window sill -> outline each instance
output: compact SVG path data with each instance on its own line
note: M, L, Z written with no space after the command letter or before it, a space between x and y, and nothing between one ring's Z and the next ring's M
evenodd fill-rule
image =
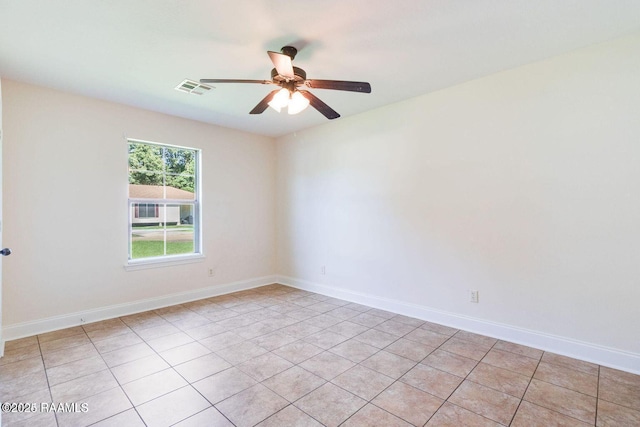
M206 258L201 254L195 254L193 255L158 258L135 260L131 260L123 266L126 271L134 271L146 269L166 267L201 262Z

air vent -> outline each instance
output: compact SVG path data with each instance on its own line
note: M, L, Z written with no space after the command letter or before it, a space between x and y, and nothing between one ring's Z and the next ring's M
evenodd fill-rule
M174 88L177 90L183 92L192 94L201 95L205 94L210 91L213 87L193 81L193 80L186 79L181 83Z

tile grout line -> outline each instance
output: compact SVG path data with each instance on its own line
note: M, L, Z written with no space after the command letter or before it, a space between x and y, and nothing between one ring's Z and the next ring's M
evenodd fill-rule
M36 338L40 355L41 361L42 359L43 368L45 376L47 383L47 390L53 404L53 397L51 392L51 388L48 375L47 370L44 359L40 342L40 337L36 334ZM54 418L56 422L56 426L59 426L58 417L57 412L54 411Z
M469 371L462 380L449 395L444 401L438 410L444 406L444 404L448 402L452 405L454 403L449 402L449 399L460 387L468 378L469 376L475 369L480 363L482 359L480 361L476 361L475 365ZM444 344L453 338L461 330L457 330L459 331L452 335L444 342L433 351L435 352L436 350L447 351L441 348ZM492 348L497 344L498 340L497 340L485 354L483 357L483 360ZM480 414L478 414L466 408L462 408L468 411L480 416L486 419L490 419ZM425 425L435 416L438 411L435 411L434 413L425 424ZM457 354L456 352L451 354ZM460 407L459 405L453 405ZM464 357L466 356L458 355ZM475 359L470 359L473 360ZM433 368L436 369L438 368ZM445 372L447 371L442 371ZM493 421L495 420L490 420Z
M177 373L186 381L188 385L192 385L192 383L191 383L184 378L179 372L175 371L174 366L165 359L162 356L157 350L152 347L150 347L154 352L154 353L167 363L169 364L169 368L168 368L165 370L171 369ZM138 334L137 331L132 328L127 324L123 321L123 322L127 327L128 330L138 336L144 343L148 345L147 341ZM363 326L368 327L367 331L363 331L362 333L366 332L373 329L380 324L381 324L388 320L391 320L392 318L388 319L386 319L373 327L369 327L365 325L360 325ZM88 337L94 347L104 362L104 358L102 357L102 353L99 352L95 346L94 340L92 338ZM175 326L174 322L165 318L165 317L159 314L155 313L157 315L161 317L166 321L174 325ZM341 344L339 343L327 349L323 349L323 352L326 352L338 345ZM119 383L121 382L114 376L114 377L120 388L122 389L123 384ZM329 310L326 312L319 313L311 317L311 318L316 317L320 315L326 314L328 311L332 311L330 310ZM129 399L129 396L125 394L132 405L132 406L136 411L137 412L136 406L132 404L134 403ZM332 326L329 326L315 333L318 333L329 329ZM167 394L169 393L166 393L161 396L158 396L153 399L152 398L149 402L154 400ZM391 343L388 345L390 345L399 340L399 339L403 337L401 336L399 337ZM107 365L107 370L108 368L110 372L113 376L113 373L110 366ZM235 312L239 314L236 316L232 316L235 317L240 316L248 313L241 313ZM378 351L373 355L377 354L385 348L378 348ZM279 331L282 328L269 332L271 333ZM119 414L115 414L111 416L104 419L107 419ZM178 327L183 333L184 331L182 328ZM239 393L237 393L233 395L226 398L228 398L234 396ZM304 341L305 336L301 339L299 340ZM86 334L86 330L83 328L84 333ZM415 327L412 331L416 329L418 329L418 327ZM199 340L194 340L194 342L199 342ZM331 382L331 380L327 381L326 380L325 385L327 382ZM347 390L344 390L351 394L353 394ZM188 307L184 307L189 310L191 309ZM199 394L200 394L198 390L194 388ZM214 407L216 406L214 404L210 404ZM103 338L105 339L112 338L110 337L106 337L108 338ZM131 346L126 346L122 348L130 347ZM336 306L336 308L339 308L341 306ZM212 352L213 354L217 354L218 353ZM122 321L121 317L120 319L119 317L118 319ZM351 338L346 337L344 337L348 339L347 340ZM112 351L114 351L121 350L119 349L115 350ZM357 317L359 315L357 315L353 317ZM417 363L413 366L415 367L417 364ZM261 382L257 383L259 384L263 383ZM312 334L311 334L307 336L314 335ZM174 348L181 347L179 346L178 346ZM304 319L306 320L310 319L309 317L308 319ZM378 331L380 331L381 330L376 329ZM249 340L244 340L247 341L251 341ZM358 365L359 365L359 363L355 364ZM289 403L292 404L293 404L293 402ZM295 365L293 366L297 366L299 365ZM393 382L395 383L397 380ZM303 369L305 368L300 367ZM192 310L191 310L192 312L194 311ZM381 332L385 332L383 331L381 331ZM345 341L340 342L342 343L343 342ZM311 392L312 391L308 392L311 393ZM140 417L141 419L143 418L141 417ZM232 308L231 309L233 312ZM367 312L362 312L365 313ZM299 323L301 322L296 322ZM340 323L342 322L337 322ZM236 329L238 328L233 328ZM135 359L138 360L140 359ZM152 375L154 374L149 374Z
M393 414L383 408L381 408L377 405L374 404L373 401L374 400L392 386L397 382L399 382L401 377L405 375L404 374L399 377L400 378L394 379L394 380L391 384L381 391L370 400L370 403L375 406L397 417L398 418L402 419L410 424L412 424L407 420L405 420L399 416L395 414ZM386 348L391 345L398 341L405 336L414 331L420 328L420 326L416 327L411 331L404 335L400 337L396 340L385 347ZM413 369L421 363L421 361L418 361L407 372L408 372ZM382 350L382 349L378 352L374 354L377 354ZM422 360L428 356L427 354ZM409 386L411 385L407 384L405 384ZM411 341L413 340L408 339ZM418 341L413 341L416 342Z
M341 387L337 384L333 383L332 380L327 380L321 377L318 377L325 381L323 384L299 397L296 401L292 402L290 402L283 396L282 396L276 392L278 391L273 390L263 383L267 380L274 377L279 374L293 368L294 367L298 367L301 369L305 370L305 371L317 376L317 375L312 372L308 370L304 367L299 365L305 361L302 361L301 363L295 364L286 370L273 375L270 377L258 383L259 384L261 384L273 392L287 401L289 403L285 407L273 414L272 414L265 418L266 419L267 419L272 416L283 410L287 407L291 405L295 407L299 410L300 410L308 416L314 419L316 419L310 414L309 414L302 409L295 405L295 403L316 390L321 387L329 383L360 399L364 400L366 403L353 414L350 415L347 419L348 419L356 413L363 407L367 405L366 404L370 403L373 398L370 400L362 399L362 397L356 395L350 391L345 389ZM338 324L353 318L356 317L361 314L366 313L366 311L352 317L352 318L346 319L341 320L333 325L330 326L322 329L312 334L310 334L297 340L297 341L301 341L306 343L309 344L314 345L314 344L304 340L304 338L308 338L307 337L324 331L328 331L329 329L330 328L336 324ZM345 338L346 338L346 340L334 345L333 346L326 349L319 347L322 351L323 350L320 354L327 352L331 353L337 356L342 357L341 355L331 352L329 351L333 348L351 339L355 338L356 337L352 337L350 338L345 336L338 333L335 333L339 335L340 335ZM300 323L305 321L320 315L326 314L331 311L339 308L344 306L336 306L336 308L323 312L311 317L300 321L296 323ZM356 366L360 366L360 363L354 362L351 360L347 358L345 358L345 360L349 360L351 362L356 364L342 373L341 373L332 379L334 379L339 376ZM358 325L369 328L367 330L362 332L363 333L376 328L375 327L370 327L366 325L364 325L358 324ZM382 348L378 348L378 351L369 357L371 357L376 354L377 354L381 351L386 347ZM388 345L390 345L402 338L402 335L395 340L391 343ZM269 333L274 333L279 331L284 328L280 328L273 331ZM392 318L388 319L386 319L382 322L381 322L377 325L376 326L383 323L388 320L391 320ZM234 396L240 392L237 393L224 399L225 400ZM269 350L265 349L266 350L270 353L273 353L273 350ZM310 358L304 360L306 361L316 356L311 356ZM416 329L418 328L416 326L412 331ZM345 422L347 420L344 420L341 424ZM380 373L381 375L385 375L386 376L385 374ZM381 393L384 391L382 389ZM260 422L261 422L265 420L261 420ZM375 398L377 395L373 397ZM283 314L285 313L280 313ZM350 322L353 323L355 322ZM379 331L381 330L376 330ZM385 331L380 331L383 332ZM376 372L378 371L373 371ZM387 412L389 411L384 411Z
M415 363L413 367L408 370L398 378L396 379L388 386L380 392L370 400L367 402L386 412L394 416L407 422L409 422L398 415L391 413L383 408L381 408L373 403L374 399L396 383L399 382L403 384L430 395L443 401L442 403L427 420L425 423L425 425L430 421L444 404L448 402L453 405L458 406L452 403L448 400L453 394L467 378L471 373L478 365L481 361L476 361L476 364L474 366L465 377L457 377L463 379L449 395L446 399L442 399L442 398L431 393L415 387L410 384L401 381L401 378L417 366L421 364L427 357L437 350L446 351L444 352L451 353L446 350L442 350L441 347L446 344L449 340L453 339L461 330L456 330L456 332L451 335L443 342L421 360ZM386 349L389 346L403 338L413 342L419 343L424 345L428 345L405 337L412 332L418 329L422 329L422 327L425 323L421 325L416 327L410 331L403 335L399 337L394 341L383 348L379 350L371 356L369 358L377 354L381 351ZM438 371L451 375L458 376L429 365L426 365ZM485 356L497 343L499 340L496 339L496 342L493 343L490 349L485 352ZM457 337L456 339L475 344L477 344L472 341L466 340L462 338ZM427 329L423 329L425 330L445 336L447 335ZM471 412L486 419L490 420L490 419L474 412L470 411ZM370 369L363 365L360 362L356 364L365 368ZM358 411L354 412L348 419L355 415ZM380 372L374 370L374 371L386 376L388 376ZM374 327L369 329L375 329L375 325ZM343 388L336 384L334 384L341 388ZM392 318L387 320L392 320ZM402 357L404 356L396 355ZM469 410L464 408L462 409Z
M294 367L298 367L314 375L312 372L308 371L303 367L298 365L311 358L316 356L312 356L297 364L293 364L292 366L285 370L266 378L262 381L257 382L256 385L259 384L272 392L286 401L287 405L274 413L269 415L255 424L258 424L271 417L282 411L288 407L292 406L296 408L306 415L322 424L319 420L315 419L314 417L295 405L295 402L291 402L286 398L275 391L263 383L269 379L274 377L293 368ZM321 385L314 389L310 391L296 400L297 401L321 387L329 382L320 376L325 382ZM289 326L303 322L319 315L323 314L325 313L320 313L303 320L295 319L299 321L287 326ZM269 350L263 347L258 344L255 344L267 351L268 352L263 354L271 353L276 356L281 357L273 352L274 350ZM239 394L245 390L240 391L227 397L218 403L222 402ZM267 335L281 331L285 327L280 327L268 333ZM301 341L313 345L313 344L304 341L305 336L301 338L291 337L297 340L293 342ZM282 313L272 310L277 313L286 316L286 313ZM316 333L326 330L328 328L324 328L317 332ZM249 339L244 341L245 342L251 341L253 339ZM282 358L290 363L293 363L287 359ZM236 344L234 344L224 348L232 347ZM276 350L281 347L288 345L289 344L284 345L279 347L275 349ZM228 421L233 425L236 425L230 420ZM238 369L235 365L232 364L232 367ZM219 412L228 419L222 412L218 411ZM322 349L324 352L329 350ZM220 357L221 356L214 352L214 353ZM246 371L244 375L248 375ZM264 308L269 310L269 307ZM306 336L313 335L314 334L310 334ZM285 332L285 335L289 336L291 335L287 335ZM284 304L289 303L288 301ZM231 362L226 361L230 364ZM306 308L305 306L301 308ZM255 339L256 337L252 338ZM323 354L322 353L317 354ZM233 328L236 329L238 328ZM227 368L230 369L232 368Z
M371 404L388 413L391 415L396 417L402 420L402 418L385 410L384 408L381 408L373 403L373 400L398 381L398 379L394 379L383 373L376 371L361 364L363 362L355 362L345 357L345 359L355 363L354 367L356 366L360 366L367 369L371 369L371 370L387 377L393 379L392 383L370 399L362 399L362 397L355 394L348 390L347 390L339 385L332 382L334 379L354 368L352 367L341 373L330 380L327 380L327 383L330 383L335 386L365 401L366 403L352 414L340 423L342 426L345 422L356 414L364 407L368 404ZM367 358L362 361L367 360L375 355L379 353L390 345L400 340L404 335L399 337L395 340L383 348L378 348L378 351L377 351ZM347 339L347 341L353 339L358 336L371 330L375 329L375 325L374 327L369 327L366 325L359 325L364 326L370 328L353 337ZM342 343L340 343L324 351L328 351L331 349ZM418 328L417 326L411 331L409 333ZM411 369L417 365L416 363ZM361 313L361 314L366 313L366 311ZM343 357L343 356L336 354L338 356ZM360 316L359 315L353 316L355 317ZM356 322L350 322L357 324ZM362 343L361 341L357 340L357 341ZM379 324L384 323L383 321ZM376 325L377 326L380 324ZM383 332L385 331L380 331ZM376 346L371 346L374 347Z
M510 426L515 418L515 417L518 412L523 401L530 386L542 360L542 358L544 354L544 351L540 356L536 365L536 367L530 377L527 386L524 391L517 408L513 415L509 424Z
M530 380L529 385L532 383L533 379L536 379L537 381L557 387L589 397L595 397L576 390L539 379L534 377L541 363L543 363L543 358L545 353L544 350L542 355ZM562 415L571 418L580 422L584 423L586 422L571 415L560 412L554 409L543 406L537 403L526 401L533 405L541 407L550 411L554 413ZM586 373L566 366L544 361L546 363L563 368L579 372ZM598 399L596 396L596 412ZM522 399L524 402L524 394ZM600 368L598 364L598 371ZM529 386L527 386L528 391ZM526 396L526 389L525 394ZM595 427L595 421L594 424Z
M89 339L91 343L100 357L118 385L118 387L127 399L131 405L131 409L135 409L134 410L142 422L146 427L146 423L138 412L137 409L127 394L122 387L116 376L113 374L112 369L107 363L102 354L95 345L94 341L88 334L84 326L81 326L83 330ZM130 409L125 410L120 412L112 415L101 420L96 421L96 423L110 418L118 415L125 412ZM128 329L135 333L129 326L125 323ZM122 321L120 317L116 318ZM112 351L117 351L116 349ZM126 346L122 348L126 348Z
M215 409L219 413L232 424L233 424L226 416L226 415L216 409L214 404L211 402L204 396L200 392L196 387L181 374L176 370L174 365L168 361L154 348L150 346L146 340L137 333L137 331L132 328L128 324L127 325L131 331L136 334L158 357L162 360L169 365L169 367L158 372L161 372L170 369L183 379L187 384L184 386L170 391L159 396L157 396L150 400L141 404L145 404L167 395L177 390L184 388L188 386L192 388L196 392L200 395L212 406L209 407ZM156 313L155 310L151 310L155 315L161 318L180 330L181 333L186 333L181 327L177 326L171 321L166 318L160 314ZM146 426L146 423L142 417L139 413L135 404L134 406L128 395L123 391L131 403L133 408ZM206 408L194 414L192 414L184 419L178 421L174 424L181 422L195 415L208 409L210 409ZM194 311L189 307L183 307L192 312L201 316L201 314ZM148 377L157 373L157 372L153 373L135 380L134 381L144 378ZM197 340L187 334L191 338L195 340L193 342L199 343L202 345L199 340ZM230 367L222 370L216 373L222 372L231 368L233 365ZM207 318L209 321L209 323L217 323L211 320ZM210 354L216 354L213 350ZM171 348L177 348L182 346L177 346ZM120 384L120 383L116 377L116 381ZM178 305L183 306L183 303ZM207 347L208 351L212 349L210 349ZM183 362L186 363L191 360ZM236 315L231 317L237 317ZM124 320L123 323L127 323ZM148 329L147 327L142 329ZM160 336L155 338L161 338ZM140 360L139 358L135 360ZM122 388L122 385L119 386ZM240 315L242 314L237 314ZM187 344L182 344L185 345ZM171 349L166 349L169 350ZM216 374L211 374L214 375Z
M270 377L265 379L265 380L257 382L256 385L259 384L263 385L266 388L270 390L276 394L277 395L281 397L288 402L288 400L282 396L281 396L276 392L273 390L272 390L267 386L263 384L263 382L272 377L279 374L280 373L273 375ZM215 404L214 404L207 399L206 398L206 397L201 394L197 388L193 387L192 383L191 384L188 380L187 382L188 384L192 386L205 400L211 404L213 408L217 410L217 408L215 408ZM221 401L221 402L228 399L233 397L245 390L240 390L242 391L238 391L238 392L226 397L226 398ZM231 363L232 362L227 361L227 362L232 364L232 366L223 370L217 373L222 372L229 369L234 368L238 369L236 366ZM279 328L269 332L266 334L269 334L277 332L283 328ZM237 312L236 310L236 313L238 313L238 316L233 316L230 318L241 316L250 313L241 313ZM225 414L219 411L218 412L233 424L227 417ZM211 354L215 354L216 356L221 357L217 352L213 351L212 352ZM263 354L272 353L274 353L270 350L266 349L264 349L268 352ZM253 339L244 339L243 343L244 342L248 342L252 340ZM239 326L241 327L233 328L230 330L227 331L232 332L233 332L232 329L237 329L242 327L243 326ZM292 405L293 405L293 402L289 402L285 407L286 408L287 406ZM232 345L228 346L227 346L221 349L232 347L237 344ZM279 314L286 315L286 314L278 312L275 311L275 310L271 310ZM270 414L269 416L264 419L266 419L276 414L274 413L275 414ZM295 366L299 366L297 365L293 365L293 366L287 369L287 370L290 369ZM313 316L311 317L315 317L318 315L322 314L324 313L320 313L315 316ZM231 306L230 310L234 311L232 307ZM196 342L200 342L199 340L195 340ZM253 323L258 322L260 322L257 320ZM310 393L315 390L315 389L309 392ZM162 358L162 356L158 354L161 358ZM182 376L178 371L178 374ZM281 410L276 412L276 413L281 411L283 408ZM186 382L186 378L183 377L185 380ZM260 422L264 421L265 420L261 420ZM227 360L223 358L221 358L224 360ZM169 320L165 319L166 320L170 322ZM265 309L269 309L268 307ZM297 322L295 323L299 323L301 322ZM166 361L164 358L162 359ZM303 369L305 368L300 367ZM281 371L283 372L287 371L285 370L286 371ZM192 416L195 415L194 413ZM265 347L260 347L263 348ZM240 343L239 344L236 345L239 345Z
M478 365L482 361L476 361L476 364L474 366L465 377L457 377L463 379L454 389L447 398L443 399L442 398L431 393L427 391L422 390L399 380L405 375L403 375L392 383L388 388L392 386L396 382L401 382L406 385L414 388L417 390L419 390L444 401L442 403L427 420L424 425L428 423L444 405L444 404L448 402L453 405L458 406L452 403L448 400L462 384L468 377ZM430 355L437 350L440 350L449 353L451 352L440 348L456 336L461 330L456 330L456 332L451 335L443 342L431 352L420 361L415 364L408 372L412 369L419 365ZM429 365L426 365L438 371L448 374L458 376ZM472 341L467 340L458 337L456 339L475 344L477 344ZM421 326L415 328L410 332L401 337L402 338L417 329L421 329L422 324ZM490 349L486 351L485 355L494 347L498 340L492 345ZM470 411L471 412L486 419L488 418L474 412ZM427 329L427 331L436 333L440 333L433 331ZM458 355L457 353L452 353L463 357L467 356ZM378 394L378 395L385 391L384 390ZM408 340L413 341L413 340L407 338ZM400 418L399 416L395 415L396 417ZM439 335L447 336L443 334ZM413 342L418 342L417 340ZM471 360L475 360L470 358L469 358ZM422 343L420 344L427 345ZM464 408L462 409L469 410Z
M89 337L86 331L82 325L78 325L82 330L82 334L87 337L90 342L86 344L91 344L100 358L105 362L106 369L102 369L97 373L108 369L112 376L113 375L109 367L95 345L94 341ZM82 378L86 377L95 373L95 372L84 375L79 376L75 378L65 381L55 385L56 386L63 384ZM80 359L71 361L57 365L51 368L55 368L86 359L89 357L85 357ZM49 391L53 403L53 397L51 391L51 384L50 386L46 365L45 368L45 374L47 378L47 382ZM86 399L92 397L105 391L112 390L119 387L119 382L118 386L92 395L82 397L82 399ZM63 351L69 348L74 348L84 344L80 344L69 347L67 347L54 351ZM56 422L59 424L57 412L54 413L56 417ZM39 344L40 346L40 340L39 335L36 335ZM41 355L42 351L40 347ZM103 421L99 420L95 422ZM78 333L77 335L82 335ZM68 337L63 337L63 339ZM44 358L43 363L44 365Z
M413 367L408 370L398 378L394 379L380 372L373 370L376 372L386 376L393 379L393 382L382 390L367 402L373 405L378 408L390 414L395 417L400 419L410 424L412 423L396 414L394 414L379 406L372 402L379 396L395 384L399 382L405 385L413 388L421 392L427 393L427 394L443 401L430 417L425 421L425 426L429 421L448 400L449 399L443 399L428 392L415 387L410 384L400 381L400 380L405 374L413 369L417 366L421 364L421 362L425 360L430 354L437 350L459 332L458 330L437 347L420 361L416 362L412 360L414 363ZM418 329L421 329L421 327L424 323L422 325L415 327L410 331L403 335L399 337L394 341L383 348L379 350L371 356L364 360L367 360L380 352L401 339L403 339L405 336ZM426 345L426 344L406 338L404 338L410 341ZM347 420L357 413L361 408L349 416ZM360 362L356 364L365 368L370 369L363 365L362 366ZM438 369L434 368L442 372L446 372ZM333 384L341 388L338 384ZM430 332L438 333L434 331L430 331ZM374 327L369 329L376 329ZM452 393L453 395L453 391L449 396L449 398ZM402 357L404 356L396 355ZM447 335L441 334L445 336Z
M160 354L159 355L155 349L153 349L155 353L159 356L164 360L165 360ZM135 333L139 336L134 329L133 331L129 326L128 329ZM95 343L94 345L92 338L91 341L95 349ZM117 381L121 388L121 386L122 386L119 381ZM142 341L146 343L146 340L142 339L144 340ZM100 352L97 353L101 355L102 358L102 355ZM111 373L111 368L108 367ZM169 365L173 368L173 367L170 363ZM169 322L171 322L167 320L168 319L164 319L166 320ZM190 383L187 381L188 384L192 384ZM326 330L327 328L323 329ZM380 348L379 352L381 350ZM328 351L326 350L325 350L323 351ZM101 359L103 359L104 362L104 358ZM314 315L313 317L315 317ZM340 323L339 321L338 323ZM142 338L141 336L140 338ZM83 329L84 331L84 328ZM215 355L215 352L214 353Z
M133 404L128 394L123 390L123 385L113 373L112 368L106 362L101 352L95 346L93 339L89 338L96 349L96 350L104 362L110 372L113 376L115 380L118 384L118 388L120 388L123 393L127 398L131 404L131 408L127 409L133 409L146 426L146 423L138 411L137 406ZM147 341L140 337L138 333L130 326L119 317L117 318L124 323L129 331L133 333L141 339L143 343L144 343L159 357L164 360L162 357L155 349L148 345ZM121 366L128 363L138 361L145 357L142 357L137 359L114 366L114 367ZM118 349L112 350L110 351L118 351L141 343L132 344ZM170 393L171 392L167 392L148 401L143 403L150 402L158 398ZM121 412L108 417L102 420L109 419L126 411L126 410ZM166 370L174 368L169 364L170 367L157 372L159 372ZM150 374L145 376L139 379L145 378L154 374ZM125 335L123 334L122 334L112 336L116 337L120 335ZM108 339L113 337L103 338ZM177 390L183 387L179 387ZM100 339L96 341L101 341ZM103 421L100 420L96 422ZM147 357L149 356L144 356ZM174 391L176 390L171 390Z
M176 370L175 370L173 365L164 359L156 350L156 349L150 346L145 339L140 336L137 331L132 328L125 322L120 318L118 318L137 336L141 339L143 343L145 343L155 354L157 356L162 360L170 366L168 368L155 372L132 381L131 382L148 377L157 373L165 371L170 369L182 378L184 379L187 384L186 386L179 387L175 389L161 395L157 396L150 400L142 403L138 406L134 405L129 396L124 390L123 386L114 374L111 372L122 391L132 405L132 407L140 419L146 427L147 423L139 412L137 407L155 400L187 386L189 386L193 389L199 394L201 393L185 378ZM126 362L121 365L123 365L130 362ZM110 372L112 367L109 367ZM204 399L210 403L206 398ZM158 315L165 320L162 316ZM177 422L183 421L182 419ZM136 360L143 359L141 358ZM196 414L192 414L192 416ZM185 419L189 418L190 417L185 418ZM137 344L132 344L135 345ZM149 356L144 356L147 357ZM124 383L127 384L129 383ZM213 403L212 406L213 408ZM209 408L204 408L207 409Z
M273 392L287 401L289 404L280 410L275 413L268 416L264 419L267 419L291 405L295 407L302 412L313 419L317 421L324 426L320 420L318 420L310 414L305 411L301 408L295 405L295 402L297 402L325 385L329 383L354 396L365 401L366 403L352 414L346 419L339 424L343 424L348 419L360 410L370 402L370 400L362 399L362 397L354 394L350 391L343 388L338 385L333 383L332 380L336 378L346 372L352 369L356 366L359 366L359 363L354 362L351 360L338 354L331 352L330 350L347 341L354 338L356 337L353 337L350 338L336 332L335 333L339 335L346 338L346 340L332 346L326 349L316 346L323 351L316 355L309 358L297 364L295 364L291 367L286 370L288 370L294 367L298 367L313 375L317 376L325 381L323 384L308 392L301 396L293 402L289 402L284 396L282 396L275 391L270 388L266 385L263 385ZM340 373L330 380L326 380L325 378L321 377L302 366L299 366L307 360L311 359L325 352L328 352L351 362L356 364L355 365ZM311 345L316 345L304 340L306 338L310 336L324 331L328 331L331 327L344 321L351 319L351 318L342 320L328 327L322 329L312 334L310 334L297 340L297 341L301 341ZM261 384L268 379L276 376L283 372L287 372L285 370L266 379L259 383ZM364 333L370 330L375 329L365 325L357 324L369 328L361 333ZM326 312L320 313L319 315L327 313L335 309L333 309ZM300 323L310 319L309 318L297 323ZM383 350L379 349L374 355ZM280 328L274 332L277 332L283 328ZM343 306L337 306L336 309L341 307ZM310 318L317 317L318 316L313 316ZM356 317L360 314L353 316ZM364 312L359 314L366 313ZM332 332L334 331L330 331L328 332ZM265 420L261 420L261 422Z
M366 403L343 421L342 420L341 425L343 424L357 413L368 404L370 404L397 418L407 422L409 422L401 417L386 410L386 409L382 408L372 402L379 396L379 395L383 393L397 382L404 374L401 375L398 379L394 379L385 374L372 369L365 366L361 364L363 361L367 360L377 354L378 354L386 348L391 345L398 341L408 334L419 328L420 327L415 327L409 332L399 337L394 341L376 352L367 358L360 362L357 362L355 366L360 366L364 368L369 369L380 374L388 377L389 378L393 379L392 383L388 386L383 389L378 393L368 400L364 399ZM339 385L332 382L332 380L329 380L332 384L352 394L355 394L345 389ZM421 362L416 362L413 367L406 372L408 372ZM375 325L373 328L369 328L367 331L361 332L364 333L370 330L375 329ZM341 374L337 375L334 379L341 375ZM356 396L362 398L362 397L356 395ZM361 326L366 326L365 324ZM402 357L404 356L396 355ZM351 369L353 368L349 368L349 371ZM355 337L350 338L354 339ZM391 353L394 354L396 353ZM346 359L349 360L351 359Z

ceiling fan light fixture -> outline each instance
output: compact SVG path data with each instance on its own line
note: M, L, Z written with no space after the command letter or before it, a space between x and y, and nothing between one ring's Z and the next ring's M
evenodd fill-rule
M338 113L305 88L329 89L352 92L371 93L371 85L367 82L307 79L306 71L291 64L298 50L291 46L284 46L280 53L271 51L267 52L275 68L271 69L271 80L225 79L201 79L199 83L238 83L269 84L278 86L281 88L270 91L248 114L262 114L269 106L279 113L286 107L290 115L298 114L310 105L329 120L340 118ZM182 91L190 90L191 84Z
M297 91L292 94L288 107L288 114L292 115L297 114L307 108L310 102L299 92Z
M287 89L283 88L276 94L268 104L272 108L278 112L280 112L282 108L288 107L290 94Z

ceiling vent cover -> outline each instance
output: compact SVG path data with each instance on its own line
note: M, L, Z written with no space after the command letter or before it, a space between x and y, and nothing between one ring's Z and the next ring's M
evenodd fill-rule
M214 88L214 87L203 84L189 79L186 79L179 84L179 85L175 87L176 90L192 94L201 95L205 94L209 91Z

